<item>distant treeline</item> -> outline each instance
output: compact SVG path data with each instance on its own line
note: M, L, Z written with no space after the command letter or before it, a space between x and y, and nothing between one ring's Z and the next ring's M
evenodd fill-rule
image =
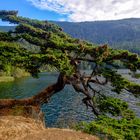
M87 40L96 44L109 44L112 48L126 49L133 52L140 54L140 19L131 18L133 19L129 19L110 21L104 21L86 22L80 22L76 23L72 22L54 22L56 23L61 27L62 27L64 31L76 38Z
M138 53L140 56L140 19L138 18L132 18L130 19L119 20L111 21L104 21L86 22L75 22L77 23L71 22L54 22L57 24L67 33L74 37L74 38L78 38L83 39L96 44L108 44L112 47L118 49L125 49L135 53ZM0 26L0 31L6 31L13 30L16 28L13 26ZM24 45L25 46L28 44Z

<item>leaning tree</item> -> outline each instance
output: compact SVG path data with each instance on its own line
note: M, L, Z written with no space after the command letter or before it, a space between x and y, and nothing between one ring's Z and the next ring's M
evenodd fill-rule
M129 117L132 116L132 112L128 109L128 105L122 101L118 99L112 97L106 92L97 87L102 87L106 85L110 85L113 94L121 94L122 90L126 90L138 96L140 92L140 85L132 82L126 79L120 74L117 71L119 68L118 62L126 68L131 70L132 72L136 72L140 67L140 59L137 55L125 50L118 50L110 48L106 45L98 46L88 42L78 39L73 38L62 31L62 29L56 25L47 21L42 21L21 17L17 15L19 13L16 11L6 11L2 10L4 11L0 11L0 18L4 21L8 21L17 25L14 31L4 32L0 32L0 70L4 70L5 65L10 63L13 66L19 67L24 69L36 77L40 71L41 66L49 65L55 67L59 73L58 77L57 82L49 86L45 89L33 96L28 98L22 99L0 99L0 109L11 108L15 106L39 106L44 103L47 103L50 97L62 90L68 84L72 85L75 91L79 93L84 94L83 102L86 106L91 108L93 112L97 117L105 113L114 115L118 114L119 116L124 117L129 114ZM86 73L81 70L80 67L83 62L88 62L92 69L91 73ZM37 48L38 51L33 51L29 48L32 46L26 47L21 42L25 41Z

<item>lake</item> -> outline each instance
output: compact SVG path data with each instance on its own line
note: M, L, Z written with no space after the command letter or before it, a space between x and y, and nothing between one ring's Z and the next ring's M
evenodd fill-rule
M60 92L56 94L52 97L51 98L48 104L46 104L42 105L42 111L44 112L46 125L48 127L68 127L77 122L84 121L90 121L94 119L94 115L89 108L88 110L82 102L83 95L74 91L74 89L69 85L68 85ZM26 77L19 79L18 79L13 82L4 83L0 83L0 98L12 98L19 99L29 97L36 94L40 91L56 81L57 79L58 74L56 73L41 73L38 79L30 77ZM137 116L139 116L140 118L140 106L136 105L140 102L140 98L136 98L131 94L125 91L123 91L123 93L119 95L119 98L121 98L128 102L129 102L130 107L136 112ZM121 73L129 79L138 83L140 83L140 79L135 79L131 78L128 74L129 71L125 70L121 70L120 73ZM109 91L110 85L105 86L107 87L99 87L104 89L101 89L108 94L118 97L118 95L116 95L112 92Z
M48 104L44 104L42 107L42 111L44 112L45 116L46 126L51 127L68 127L74 123L77 122L86 120L89 121L93 119L94 118L93 114L90 109L88 110L82 102L83 95L78 93L74 91L72 87L68 85L68 86L65 87L64 90L56 94L52 97L51 98ZM49 85L55 82L57 79L58 74L54 73L41 73L38 79L30 77L27 77L15 80L14 82L2 83L0 83L0 98L17 98L15 99L25 98L34 95L40 91L45 88Z

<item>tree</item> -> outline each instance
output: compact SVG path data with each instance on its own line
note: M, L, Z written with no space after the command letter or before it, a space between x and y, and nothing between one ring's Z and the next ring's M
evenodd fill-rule
M127 68L134 72L138 69L140 69L140 59L137 54L130 53L129 51L123 50L119 50L110 48L106 45L100 46L96 46L88 42L70 37L70 36L63 32L61 28L54 24L47 21L42 21L25 18L18 16L16 11L0 11L0 18L4 21L8 21L17 24L15 31L11 31L7 33L0 32L0 70L4 70L5 65L9 63L14 66L19 67L24 69L32 74L32 76L37 77L41 67L47 64L57 68L59 75L56 83L51 85L42 91L36 94L35 96L24 99L0 99L0 109L11 108L15 106L38 106L44 103L48 102L49 98L64 88L66 84L70 84L78 93L82 93L85 97L82 101L86 106L91 108L94 114L97 116L107 113L120 116L125 118L125 115L131 116L132 112L128 109L128 105L124 102L118 99L111 97L106 93L96 88L95 85L104 86L110 82L113 92L119 94L124 89L138 96L140 92L140 85L129 81L116 72L119 67L115 62L119 61ZM80 69L80 63L84 61L85 62L90 62L92 65L92 71L90 74L82 72ZM20 42L21 40L25 40L31 44L35 45L40 51L33 52L27 48L21 47Z

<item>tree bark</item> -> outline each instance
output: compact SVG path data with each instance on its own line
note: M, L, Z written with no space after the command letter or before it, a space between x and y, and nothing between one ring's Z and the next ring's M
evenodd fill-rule
M38 106L43 103L48 101L49 98L54 94L62 90L64 87L66 83L66 76L61 73L60 74L56 83L47 87L47 88L42 91L36 95L33 96L29 98L23 99L0 99L0 109L9 108L11 108L15 106Z

